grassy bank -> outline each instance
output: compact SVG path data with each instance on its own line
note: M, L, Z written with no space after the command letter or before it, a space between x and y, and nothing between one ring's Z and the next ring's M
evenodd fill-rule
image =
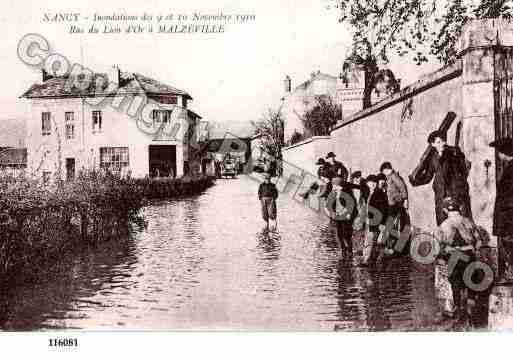
M58 262L62 256L71 253L78 246L93 244L128 233L130 223L141 223L140 211L148 199L160 199L191 195L201 192L213 184L213 179L208 177L173 179L119 179L109 176L102 176L96 173L79 176L76 180L49 187L33 180L5 178L0 181L0 282L10 281L15 276L22 272L29 275L35 274L50 263Z

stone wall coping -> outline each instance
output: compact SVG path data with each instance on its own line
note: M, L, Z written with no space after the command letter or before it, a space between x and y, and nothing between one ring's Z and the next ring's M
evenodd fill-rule
M463 67L462 60L458 59L455 63L440 69L424 76L415 82L406 87L405 87L398 92L385 98L379 102L366 109L353 114L339 121L332 130L333 131L351 123L365 118L375 113L383 110L427 90L445 82L461 76Z
M297 143L293 144L293 145L282 148L283 151L286 151L292 149L296 147L299 147L318 140L331 140L332 137L330 136L313 136L309 138Z

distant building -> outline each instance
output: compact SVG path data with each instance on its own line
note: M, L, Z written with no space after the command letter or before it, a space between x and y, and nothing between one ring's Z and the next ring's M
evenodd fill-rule
M26 169L27 165L27 150L18 148L4 148L0 148L0 176L12 176L16 177L24 173Z
M284 131L285 143L291 145L291 139L299 135L304 138L313 136L304 127L302 121L306 113L316 105L316 96L329 96L334 103L342 107L343 117L347 117L363 109L363 103L365 83L365 73L361 67L350 63L346 62L340 74L336 76L323 73L319 71L313 72L308 80L296 87L292 88L292 79L287 75L284 81L284 95L282 99L282 112L285 126ZM372 93L371 102L376 103L399 90L400 80L396 80L392 70L384 69L379 71L376 77L376 86Z
M197 150L194 145L198 140L201 117L187 107L192 97L186 92L140 74L123 72L114 66L109 74L95 73L86 89L72 87L78 80L65 77L52 77L43 71L43 82L33 86L21 96L31 102L31 117L27 124L27 135L28 171L47 178L60 173L63 179L73 178L80 169L101 169L120 174L129 174L133 177L180 176L201 171L201 160L195 157ZM138 104L137 99L149 99L157 105L143 121L137 121L130 113L131 106ZM117 91L109 91L107 87L108 83L117 85ZM94 103L104 99L102 104ZM121 106L127 104L126 109ZM78 83L84 80L79 78Z
M322 73L319 71L311 74L310 79L301 84L293 89L292 86L292 79L287 75L284 81L284 88L285 92L282 101L282 113L284 121L284 139L287 144L295 132L304 133L305 131L302 121L303 116L316 104L315 99L316 96L329 96L335 99L337 91L337 77Z

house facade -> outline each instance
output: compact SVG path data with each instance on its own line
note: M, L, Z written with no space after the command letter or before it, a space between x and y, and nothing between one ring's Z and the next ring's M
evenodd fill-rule
M363 105L365 82L365 71L359 66L346 62L340 74L335 76L323 73L319 71L312 73L309 79L293 89L291 78L287 75L284 81L284 92L281 109L285 126L284 130L285 142L289 145L293 145L312 136L304 127L302 120L307 112L318 104L317 97L330 97L333 103L340 106L342 110L343 117L348 117L362 110ZM393 92L398 91L400 80L396 79L391 70L384 68L378 72L375 86L371 95L371 102L375 104L387 97L391 92L390 86L394 85ZM298 140L293 140L294 136Z
M337 90L337 77L319 72L315 72L311 74L310 79L304 82L292 89L292 79L287 75L284 81L284 95L282 99L282 105L281 110L284 121L284 138L286 143L289 143L295 133L305 134L305 129L302 122L302 118L309 110L315 106L316 102L316 96L329 96L335 99Z
M31 115L27 125L27 171L46 180L52 178L71 179L81 170L104 170L137 178L146 177L176 177L201 172L201 159L195 158L201 117L188 108L192 98L188 93L140 74L122 72L115 66L109 74L88 74L89 78L53 77L43 72L43 82L32 86L22 97L30 101Z

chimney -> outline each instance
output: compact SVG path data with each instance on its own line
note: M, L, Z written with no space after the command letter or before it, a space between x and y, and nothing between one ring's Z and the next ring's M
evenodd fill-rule
M291 92L291 79L288 75L285 77L284 84L285 92L287 93Z
M121 72L118 66L117 65L113 65L108 74L108 79L109 83L113 83L117 85L115 86L119 86L120 76L120 72Z

